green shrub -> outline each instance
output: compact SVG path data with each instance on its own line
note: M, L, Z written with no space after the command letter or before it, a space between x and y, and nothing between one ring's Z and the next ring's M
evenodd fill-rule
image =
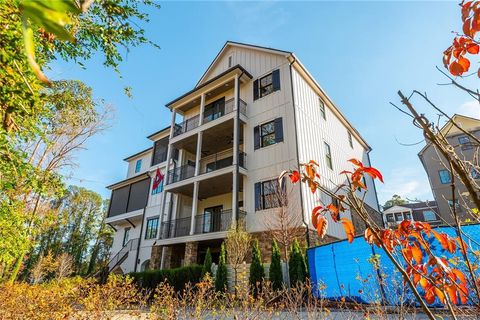
M249 282L251 287L253 291L253 295L256 297L259 290L261 290L262 283L265 276L263 262L262 264L261 254L260 250L258 246L258 240L255 240L253 244L252 251L252 262L250 266L250 271Z
M227 288L228 286L226 261L226 257L225 246L223 242L221 246L221 251L219 260L219 264L217 270L215 280L215 287L216 291L224 292Z
M292 248L290 253L289 266L290 286L295 287L299 283L305 282L307 275L307 269L304 256L300 248L299 244L296 239L293 243Z
M176 291L182 291L187 283L195 284L201 281L202 266L198 265L190 265L188 266L173 269L155 270L151 270L129 274L134 280L136 284L143 288L154 290L158 285L164 281L173 286Z
M269 277L272 287L274 290L278 290L282 289L283 279L281 263L281 257L280 250L276 241L274 240L272 244L272 255L270 267L269 272Z
M209 273L211 276L212 274L211 268L212 266L212 258L211 253L209 248L207 248L207 252L206 253L202 270L201 275L202 279L204 277L206 273Z

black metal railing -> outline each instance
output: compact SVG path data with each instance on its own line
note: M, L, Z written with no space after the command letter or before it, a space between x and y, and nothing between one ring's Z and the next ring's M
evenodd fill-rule
M135 238L128 241L119 251L109 262L108 265L109 271L112 271L112 269L122 262L127 258L130 251L133 251L138 249L138 243L139 239Z
M219 159L215 158L215 160L210 162L206 163L205 168L204 168L202 173L207 173L221 169L228 167L233 165L233 156L223 158ZM246 153L240 151L238 160L241 167L246 169Z
M201 234L214 232L227 231L230 227L232 223L232 209L222 211L206 213L195 216L195 223L194 234ZM161 223L161 229L160 238L163 239L186 236L190 234L191 224L191 217L177 219ZM246 219L246 212L239 210L238 217L238 223L245 227Z
M204 124L212 121L231 113L234 111L234 100L233 98L226 101L222 107L218 107L214 109L205 112L203 116L203 122ZM174 137L182 134L192 130L198 127L200 118L199 115L195 116L175 125L173 135ZM239 104L240 113L246 116L247 109L247 103L240 99Z
M193 177L195 174L195 165L191 164L187 164L170 170L169 169L167 178L168 184L174 183L180 181Z

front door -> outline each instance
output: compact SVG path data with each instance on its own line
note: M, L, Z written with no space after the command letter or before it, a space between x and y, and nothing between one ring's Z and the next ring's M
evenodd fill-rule
M221 215L223 207L221 204L220 206L216 206L207 208L206 207L204 211L203 226L203 233L214 232L220 231L221 225Z

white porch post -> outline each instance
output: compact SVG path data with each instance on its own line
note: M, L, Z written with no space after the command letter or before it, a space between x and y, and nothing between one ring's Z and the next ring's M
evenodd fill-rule
M194 182L193 198L192 205L191 220L190 235L193 235L195 232L195 217L197 212L198 200L198 194L199 182L197 181Z
M202 93L201 96L200 108L199 119L199 125L200 127L203 123L204 116L205 100L205 93Z
M201 157L202 143L203 133L204 132L200 131L197 136L196 158L195 169L195 176L198 176L200 172L200 163Z
M239 162L238 163L239 149L239 87L239 78L236 74L234 84L234 110L235 114L234 118L233 147L233 168L232 205L232 223L236 224L237 215L238 209L238 198L239 176L239 172L238 168Z

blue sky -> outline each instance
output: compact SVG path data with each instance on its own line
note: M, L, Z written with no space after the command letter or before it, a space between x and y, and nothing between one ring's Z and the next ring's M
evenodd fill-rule
M73 78L82 80L95 89L93 93L115 107L116 115L109 130L91 140L84 151L77 154L78 167L73 170L71 183L92 189L109 198L109 192L104 186L123 179L126 173L126 164L122 159L152 145L146 136L168 125L171 117L164 104L191 89L227 40L243 42L292 51L299 57L320 84L373 148L371 158L374 165L384 173L385 185L376 185L381 204L395 193L407 198L432 199L428 181L417 155L423 144L404 146L422 141L422 135L411 123L409 119L389 105L389 101L400 102L396 92L400 89L407 93L414 89L424 91L448 113L460 113L480 117L480 106L451 86L437 86L446 80L434 67L441 66L442 52L450 43L453 36L451 32L460 29L460 13L456 2L354 2L159 2L162 9L151 11L151 23L144 25L148 37L160 46L160 50L147 46L135 48L125 55L121 68L122 78L102 66L100 56L86 63L87 70L82 70L71 63L56 63L48 74L54 79ZM133 98L129 99L122 93L125 86L133 87ZM420 110L435 119L435 113L419 103Z

